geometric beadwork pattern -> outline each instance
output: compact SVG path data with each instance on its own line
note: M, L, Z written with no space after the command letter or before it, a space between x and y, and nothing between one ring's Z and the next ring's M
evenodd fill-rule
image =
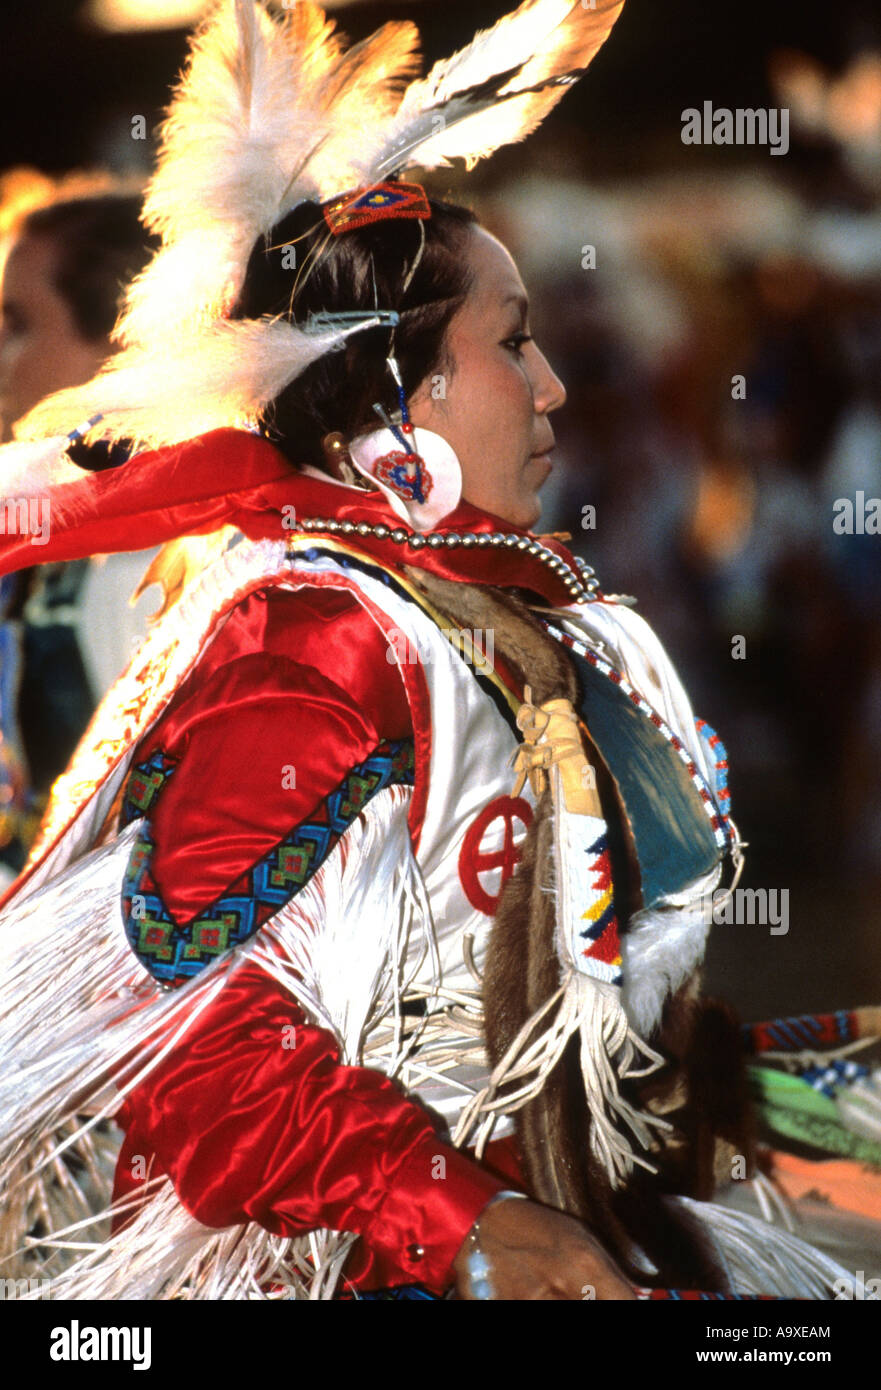
M120 828L123 828L134 820L147 815L153 808L162 788L176 767L176 761L158 750L146 761L138 764L130 774L125 788L120 819Z
M601 962L606 969L601 976L617 986L622 983L620 946L609 850L606 834L600 833L585 852L588 859L590 881L590 901L580 918L587 924L580 934L584 944L582 955L593 962Z
M714 766L716 773L716 798L720 807L726 816L730 814L730 794L727 783L729 764L726 750L721 738L706 721L701 718L696 718L695 723L699 733L709 747L714 758Z
M412 739L381 743L365 760L351 769L333 791L281 841L229 886L216 901L185 926L174 921L160 894L151 871L155 848L150 820L145 820L130 854L122 892L125 931L130 946L146 969L165 986L175 987L187 981L228 950L249 939L308 882L373 796L392 784L414 785L414 747ZM174 772L174 763L160 753L133 770L126 788L123 811L124 824L143 815L142 805L153 809L162 786Z
M834 1048L859 1039L859 1029L855 1014L843 1010L830 1014L802 1015L742 1026L741 1034L745 1051L755 1056L771 1051L786 1052L812 1051L820 1048Z
M869 1068L850 1059L836 1058L823 1065L809 1066L801 1072L800 1079L822 1094L834 1100L839 1092L846 1089L850 1085L869 1076Z

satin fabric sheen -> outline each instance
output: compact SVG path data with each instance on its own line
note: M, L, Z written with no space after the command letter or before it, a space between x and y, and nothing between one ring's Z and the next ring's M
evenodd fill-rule
M364 760L381 741L412 736L409 707L398 667L386 661L387 643L356 598L338 591L307 589L300 594L275 590L252 595L234 610L195 671L137 753L137 763L159 750L182 765L161 792L153 819L156 850L151 871L175 921L184 926L304 820L353 767Z
M143 1159L152 1175L161 1167L192 1215L209 1226L224 1227L253 1219L278 1234L295 1235L319 1226L361 1234L345 1273L354 1286L368 1288L415 1282L441 1293L452 1281L451 1263L486 1201L503 1187L516 1185L517 1166L506 1140L491 1146L504 1177L440 1141L429 1112L375 1069L341 1066L332 1034L306 1024L293 1001L261 971L243 966L170 1055L125 1101L117 1119L127 1134L117 1163L116 1196L136 1189ZM138 750L137 761L159 748L179 761L153 812L156 881L172 913L186 923L299 822L383 739L409 736L412 722L399 668L387 660L387 643L352 595L311 589L302 593L258 592L234 609L164 716ZM399 525L384 498L297 473L274 447L247 431L222 430L53 490L50 544L34 548L27 536L0 536L0 573L51 560L148 548L179 536L233 524L251 539L289 537L285 512ZM400 572L409 564L458 581L521 587L553 604L569 602L565 586L533 557L499 547L414 550L359 535L346 542ZM512 526L462 502L441 529L511 532ZM296 1027L294 1048L282 1046L289 1027ZM295 769L295 785L285 785L284 767ZM577 572L564 547L548 543Z
M318 1225L363 1234L345 1274L354 1287L374 1288L415 1281L440 1293L451 1283L450 1264L487 1199L509 1183L439 1140L429 1113L374 1069L340 1066L332 1034L307 1024L295 1003L260 970L241 969L170 1057L130 1095L117 1119L127 1136L118 1162L116 1196L134 1189L133 1159L156 1155L151 1171L167 1172L184 1206L205 1225L222 1227L253 1219L277 1234L296 1235ZM176 919L185 924L302 820L379 741L411 734L409 706L398 666L387 661L388 645L360 604L347 592L309 589L255 593L234 610L198 666L136 754L139 762L159 748L179 763L160 795L152 818L156 848L152 867L164 899ZM282 1046L288 1026L296 1025L296 1047ZM295 768L296 786L284 787L284 767Z
M341 1066L332 1036L305 1024L297 1006L257 967L243 966L179 1045L125 1101L116 1119L127 1132L116 1168L115 1199L131 1194L140 1184L132 1172L167 1173L187 1211L207 1226L222 1228L253 1220L277 1235L294 1236L319 1226L362 1234L346 1268L346 1280L356 1287L375 1288L415 1281L440 1294L452 1283L450 1267L469 1230L490 1197L511 1184L438 1139L429 1113L406 1098L395 1084L373 1068ZM511 1146L499 1145L499 1167L512 1172Z
M254 1220L277 1234L297 1235L319 1226L361 1234L346 1269L346 1281L362 1289L416 1282L441 1294L452 1281L451 1263L489 1197L517 1182L518 1166L509 1141L498 1142L482 1165L439 1140L431 1114L375 1069L341 1066L332 1034L307 1024L294 1001L259 969L243 967L179 1045L126 1100L117 1118L126 1135L117 1165L115 1197L138 1188L134 1172L167 1173L183 1205L202 1223L219 1228ZM294 827L383 739L410 736L411 714L399 667L387 659L388 643L352 594L311 588L298 593L274 590L253 594L232 612L168 710L138 750L137 762L160 749L178 762L153 812L156 882L175 919L186 924ZM53 544L61 554L148 546L180 534L232 522L252 538L279 534L286 505L298 513L396 522L382 500L299 475L266 442L244 432L224 431L159 455L140 457L115 474L95 475L53 497ZM476 582L504 582L500 569L523 568L523 553L456 550L455 558L356 537L357 548L390 564L423 563L451 578L463 578L458 561L467 562ZM465 505L454 517L461 529L500 530L504 525ZM565 597L558 582L534 562L526 579L552 600ZM16 538L4 537L4 566L33 562ZM229 475L236 477L237 493L216 495Z

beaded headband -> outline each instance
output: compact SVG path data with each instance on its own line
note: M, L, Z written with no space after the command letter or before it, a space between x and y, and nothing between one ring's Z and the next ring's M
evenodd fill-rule
M335 236L356 228L380 221L402 219L427 219L432 216L425 189L420 184L391 181L375 184L366 188L347 193L324 204L322 211L328 226Z

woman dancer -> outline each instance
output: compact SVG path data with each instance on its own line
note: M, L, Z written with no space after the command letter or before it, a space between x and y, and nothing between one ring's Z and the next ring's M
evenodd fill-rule
M203 29L173 107L145 212L164 244L129 296L120 356L86 388L53 397L25 425L34 440L82 419L77 435L137 438L147 449L120 470L52 490L51 558L215 534L216 561L186 586L101 709L53 800L36 850L6 909L2 938L7 1050L18 1062L1 1081L9 1254L43 1212L43 1256L57 1297L331 1297L344 1291L525 1299L631 1298L642 1285L824 1297L839 1269L790 1237L706 1201L732 1153L752 1154L740 1094L735 1030L722 1009L699 1002L696 975L707 931L706 901L740 851L726 808L718 745L700 729L657 638L556 540L534 535L563 387L529 334L527 295L509 253L464 210L433 199L401 173L483 154L530 131L603 42L621 6L532 1L423 80L413 82L413 28L396 23L346 53L319 10L300 4L280 24L242 0ZM112 1114L125 1134L115 1166L113 1230L62 1270L49 1227L73 1184L71 1152L103 1178L89 1147L94 1124ZM28 563L28 537L7 538L6 566Z

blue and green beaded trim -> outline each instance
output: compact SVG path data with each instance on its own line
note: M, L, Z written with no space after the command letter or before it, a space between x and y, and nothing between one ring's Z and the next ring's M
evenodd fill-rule
M175 922L151 873L156 846L148 813L153 812L162 789L177 767L175 762L159 751L131 772L124 796L121 824L145 817L129 857L122 893L125 932L132 950L152 976L166 986L178 986L199 973L221 955L248 940L305 885L335 847L344 833L374 796L392 784L414 785L414 748L412 739L381 743L368 758L351 769L334 790L321 800L310 816L235 881L216 901L185 926Z

